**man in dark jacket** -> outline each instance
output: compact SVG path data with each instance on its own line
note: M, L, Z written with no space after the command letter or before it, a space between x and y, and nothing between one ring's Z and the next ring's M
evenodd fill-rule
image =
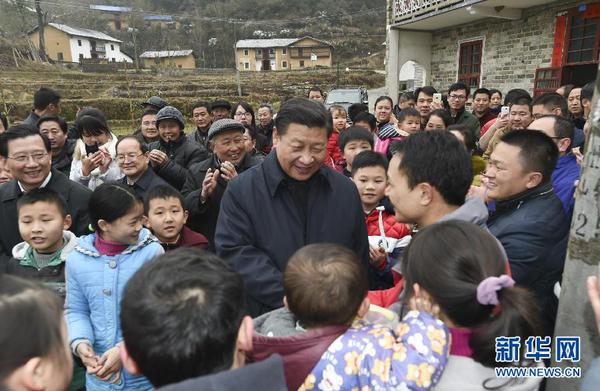
M28 116L22 123L27 125L36 126L39 119L45 115L60 115L60 95L55 91L49 88L41 87L34 95L33 109Z
M192 120L196 126L195 130L187 135L188 140L199 144L208 150L208 133L212 123L211 110L211 106L209 102L199 101L192 106Z
M117 142L116 147L116 160L124 176L118 181L131 187L140 198L144 199L145 194L157 186L171 186L154 172L149 165L149 153L145 144L136 136L126 136Z
M151 164L155 172L172 186L181 191L190 167L194 164L205 160L208 156L207 150L202 146L198 144L189 142L183 130L185 126L184 118L180 111L171 106L166 106L157 113L156 120L156 125L159 130L160 137L159 141L149 144Z
M276 358L258 366L252 365L245 368L246 354L252 350L253 323L251 317L245 316L243 279L223 261L210 253L188 248L180 248L166 253L142 266L132 277L124 290L120 317L124 341L122 349L123 367L131 374L143 374L154 386L174 390L285 390L281 358Z
M193 230L206 236L211 244L214 243L214 235L222 197L228 184L234 177L260 162L259 158L246 153L244 146L244 127L241 122L231 119L222 119L214 122L209 131L208 139L213 149L213 155L204 161L196 164L190 168L182 193L185 197L185 205L189 213L188 226Z
M560 201L553 192L551 180L551 176L558 158L558 150L551 138L541 132L533 130L518 129L503 136L491 155L483 181L488 189L488 197L495 200L495 210L490 216L488 223L489 229L501 242L507 253L513 277L517 284L526 288L535 294L543 314L544 328L546 335L552 335L558 302L553 290L555 283L561 280L565 257L569 226Z
M52 167L69 177L70 174L72 158L76 143L76 140L72 140L68 139L68 127L66 122L63 118L53 115L46 115L41 117L37 124L39 132L45 135L50 140L52 153Z
M364 263L366 274L369 257L367 234L361 202L355 186L343 176L323 165L327 153L326 148L328 137L327 125L328 113L320 103L301 98L288 100L278 113L274 135L277 147L261 164L249 170L230 184L223 197L215 237L216 251L243 275L246 284L248 310L254 317L281 306L284 293L282 275L288 260L295 251L308 244L323 242L337 243L354 250Z
M88 200L92 192L87 188L74 182L57 170L51 168L51 148L49 140L38 132L36 128L28 125L20 124L12 127L0 135L0 155L5 158L14 178L0 187L0 220L2 224L0 228L0 270L2 270L6 259L11 257L12 248L17 244L23 241L19 233L16 203L23 193L36 188L46 187L55 191L63 197L67 204L67 210L72 218L71 231L79 236L89 233Z
M466 110L466 102L469 97L470 88L461 82L453 84L450 86L447 99L450 112L453 120L453 124L461 124L467 126L476 140L478 140L480 136L480 124L478 118Z

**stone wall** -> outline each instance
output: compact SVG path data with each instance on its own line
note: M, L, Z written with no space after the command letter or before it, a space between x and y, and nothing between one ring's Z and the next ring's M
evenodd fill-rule
M558 13L576 6L582 2L570 1L561 1L549 6L535 7L524 10L522 19L514 21L497 19L486 19L475 23L433 32L431 72L430 79L432 85L446 91L449 85L457 80L458 62L458 52L460 43L484 38L481 77L481 87L497 88L504 92L514 88L523 88L533 93L535 73L536 68L551 66L555 23L555 19Z

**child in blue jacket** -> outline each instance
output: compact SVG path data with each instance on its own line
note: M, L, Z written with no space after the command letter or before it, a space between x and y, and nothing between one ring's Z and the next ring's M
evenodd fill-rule
M70 345L74 353L80 357L87 369L86 380L87 391L102 390L152 390L152 385L143 377L134 377L122 370L120 355L120 346L123 339L119 320L121 295L124 287L129 279L145 262L164 252L156 238L142 226L143 206L141 201L132 190L121 184L101 184L92 194L89 201L89 213L95 233L80 238L79 244L67 258L66 269L66 282L67 286L65 310Z

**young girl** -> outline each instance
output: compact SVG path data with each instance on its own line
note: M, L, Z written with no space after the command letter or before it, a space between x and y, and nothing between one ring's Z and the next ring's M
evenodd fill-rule
M63 391L67 389L72 375L72 358L69 351L65 326L62 311L62 300L49 290L32 281L5 274L0 275L0 390L22 390L29 389L55 391Z
M332 118L333 131L329 137L327 147L328 156L332 159L336 168L341 167L345 163L342 152L339 147L338 141L340 133L346 129L347 125L347 113L343 106L334 105L329 108Z
M105 116L99 109L89 107L81 110L77 117L76 126L79 137L74 150L70 175L70 179L86 186L93 190L102 183L117 180L123 176L115 159L117 138L110 130L107 124Z
M143 264L164 251L155 237L142 226L143 204L128 187L118 184L101 184L91 195L88 208L92 225L96 233L81 237L78 245L68 257L66 270L67 280L67 292L65 308L70 344L74 353L80 357L87 368L86 387L88 391L101 390L151 390L151 385L145 378L132 376L121 370L120 347L123 340L120 325L120 302L123 289L128 280Z
M514 286L515 282L506 273L506 260L493 236L476 225L463 221L448 221L432 225L419 232L405 251L402 268L405 280L406 298L429 300L439 307L441 320L450 328L452 339L449 362L435 391L454 390L537 390L542 378L529 378L518 383L513 379L496 378L494 368L503 365L543 365L543 363L528 363L523 359L526 339L530 336L541 335L540 315L532 294L522 288ZM495 339L502 336L521 337L521 355L516 363L506 363L496 362Z

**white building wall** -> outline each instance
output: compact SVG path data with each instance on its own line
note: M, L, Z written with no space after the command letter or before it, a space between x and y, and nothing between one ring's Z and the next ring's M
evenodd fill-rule
M82 53L84 58L91 58L91 45L89 40L85 38L81 37L70 37L70 45L71 51L72 61L78 63L80 55ZM79 41L81 42L81 46L79 46Z
M106 57L108 61L113 61L113 57L116 62L127 62L131 63L133 62L131 58L120 51L120 44L116 42L106 42L105 46L106 48ZM112 44L112 49L111 47Z

